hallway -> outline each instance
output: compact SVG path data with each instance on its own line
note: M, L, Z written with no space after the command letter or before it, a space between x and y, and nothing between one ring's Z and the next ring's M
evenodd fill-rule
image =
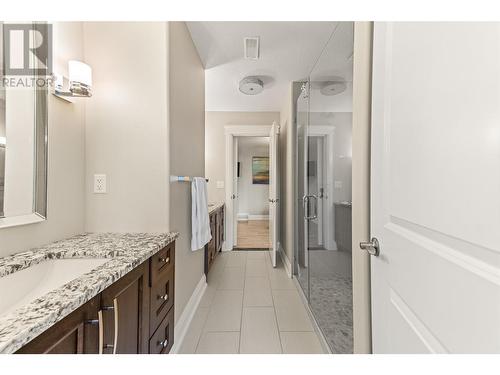
M283 353L287 354L298 353L324 353L313 324L293 282L286 274L283 265L274 270L270 264L268 252L246 251L224 252L219 255L208 277L208 286L180 349L181 354L206 353L220 354L227 353Z
M269 220L249 220L247 221L238 221L237 226L238 226L237 239L237 249L267 249L270 247L269 238Z

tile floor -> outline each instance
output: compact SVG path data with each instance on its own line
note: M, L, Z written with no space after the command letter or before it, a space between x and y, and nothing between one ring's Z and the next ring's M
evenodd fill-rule
M179 351L184 354L203 353L225 354L232 353L275 353L298 354L323 353L322 347L306 309L303 304L294 283L286 274L283 267L272 269L268 252L250 251L233 251L219 254L208 277L208 286Z

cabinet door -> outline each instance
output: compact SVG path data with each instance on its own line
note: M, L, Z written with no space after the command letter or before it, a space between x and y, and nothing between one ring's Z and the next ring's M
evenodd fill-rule
M148 352L149 320L149 292L148 287L149 273L149 260L129 273L102 292L101 297L101 318L103 323L101 327L101 343L100 352L104 354L136 354Z
M79 308L17 351L17 353L24 354L94 354L98 353L98 320L99 296L96 296Z

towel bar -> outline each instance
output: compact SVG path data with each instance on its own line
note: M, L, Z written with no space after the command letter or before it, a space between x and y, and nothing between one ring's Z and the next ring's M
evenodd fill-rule
M170 182L189 182L193 180L193 177L187 176L170 176ZM205 179L207 183L208 181L209 183L209 179Z

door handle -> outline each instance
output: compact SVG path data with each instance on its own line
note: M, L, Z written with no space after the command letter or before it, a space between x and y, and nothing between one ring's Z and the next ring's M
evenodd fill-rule
M359 246L362 250L366 250L369 254L377 257L380 253L380 247L377 238L373 237L370 242L360 242Z
M313 195L306 195L303 197L304 211L305 219L309 221L309 220L313 220L317 218L317 199L318 199L316 195L312 194ZM315 203L315 206L314 215L309 216L308 214L309 212L309 201L312 197L313 198Z

